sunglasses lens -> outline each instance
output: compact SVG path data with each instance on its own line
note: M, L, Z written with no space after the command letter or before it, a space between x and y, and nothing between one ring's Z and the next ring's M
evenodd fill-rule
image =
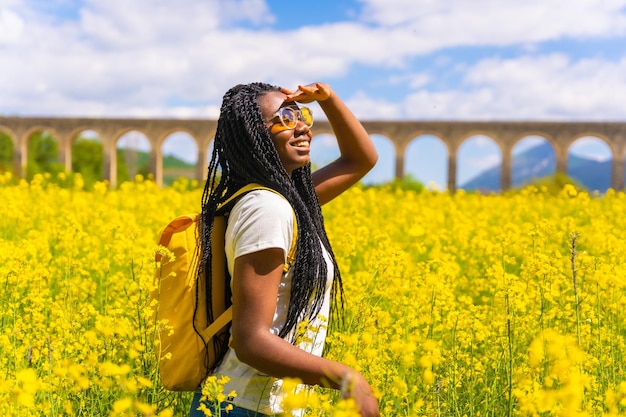
M300 109L303 122L308 126L312 126L313 122L313 118L311 110L307 107L303 107Z
M279 115L281 122L286 128L291 129L295 128L297 123L297 119L296 112L292 109L288 107L284 107L279 111Z
M296 127L299 119L303 122L308 126L311 127L313 123L313 118L311 110L307 107L298 108L288 107L282 107L275 113L273 117L278 117L280 121L283 128L280 130L291 129L297 128Z

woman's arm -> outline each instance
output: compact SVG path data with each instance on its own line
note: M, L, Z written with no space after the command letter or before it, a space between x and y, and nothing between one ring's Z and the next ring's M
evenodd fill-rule
M303 86L299 86L297 91L283 90L287 95L286 101L297 101L303 103L317 101L326 115L336 136L341 156L333 162L315 171L312 176L316 191L321 204L325 204L339 195L361 179L365 174L373 168L378 159L378 155L369 135L360 122L338 96L331 89L329 85L321 83L316 83Z
M279 285L283 270L284 254L282 249L266 249L236 258L234 266L233 295L232 347L240 360L260 371L278 378L287 377L298 378L308 385L319 385L339 389L344 378L348 378L351 384L351 395L359 407L362 416L378 416L378 405L370 387L361 374L346 365L313 355L291 344L270 332L276 306Z

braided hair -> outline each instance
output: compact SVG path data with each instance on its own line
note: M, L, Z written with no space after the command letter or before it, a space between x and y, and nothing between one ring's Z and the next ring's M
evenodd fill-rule
M217 207L243 186L254 182L270 188L280 193L288 200L295 212L298 228L296 258L293 264L293 278L286 320L278 335L283 338L296 328L300 321L313 319L319 312L323 303L327 277L327 265L323 257L321 243L331 256L335 276L331 291L331 319L339 316L338 311L343 311L344 299L342 282L336 260L326 233L320 204L312 182L310 164L295 170L290 177L281 162L260 109L258 98L270 92L280 90L277 86L261 83L234 86L224 95L206 182L203 193L200 236L202 249L199 271L204 271L208 280L211 276L211 248L210 239ZM211 285L207 285L207 313L211 321Z

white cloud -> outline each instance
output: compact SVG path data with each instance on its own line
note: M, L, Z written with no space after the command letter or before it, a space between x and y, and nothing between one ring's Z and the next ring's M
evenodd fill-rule
M587 159L595 160L597 162L604 162L612 159L612 156L597 152L585 153L572 152L575 154L583 157Z
M72 102L82 103L85 112L95 111L87 97L100 102L96 107L116 103L120 114L135 106L153 107L153 103L165 103L178 97L186 101L219 101L224 91L235 83L262 80L293 86L310 80L344 75L354 57L346 54L340 45L328 49L329 38L344 39L344 28L337 27L320 39L315 30L304 27L286 36L277 32L236 29L225 31L218 28L214 13L216 2L205 3L187 0L176 9L148 8L146 2L133 2L131 7L121 7L119 1L105 2L92 0L81 12L81 20L54 27L44 20L29 22L29 36L3 56L4 66L0 70L0 90L13 93L14 99L30 106L19 106L12 98L11 106L25 109L30 115L47 111L46 102L56 101L56 113L73 111ZM263 11L262 2L248 1L246 5L257 4L257 11ZM286 39L290 47L286 54L282 49ZM59 100L68 101L69 107L60 106ZM309 45L306 49L290 46ZM0 112L7 111L0 102Z
M364 119L379 119L383 120L398 119L403 115L402 103L394 103L384 99L376 99L369 97L364 91L358 91L355 95L347 99L346 98L346 103L357 116Z
M174 7L170 3L139 0L128 2L121 0L89 0L81 10L77 30L100 48L115 48L130 49L148 44L163 46L175 44L191 40L199 33L209 30L214 30L218 27L220 18L218 4L214 1L201 2L190 0L178 0Z
M24 21L18 14L8 9L0 9L0 45L5 44L17 43L23 35L24 27Z
M576 61L563 54L527 56L509 59L486 59L466 68L461 87L429 92L426 85L406 95L403 102L390 102L384 99L373 100L360 92L350 99L350 104L360 118L386 119L409 118L413 119L530 120L623 120L626 113L626 57L616 62L600 59L584 59Z
M494 147L494 143L493 139L490 138L483 135L472 136L472 141L474 145L478 148L489 148L490 150Z
M490 44L514 43L555 39L565 36L576 37L606 35L623 35L626 31L626 0L613 0L599 2L595 0L528 0L524 1L488 0L450 0L445 2L434 0L361 0L364 6L362 18L367 21L385 27L408 27L423 35L439 35L441 39L464 39L465 44L485 43Z
M388 82L392 85L407 84L410 88L415 89L428 86L429 82L431 82L433 77L429 74L425 73L415 73L411 74L406 74L399 76L396 75L389 77Z
M613 156L610 147L605 142L598 138L588 136L577 139L568 150L573 154L589 159L592 159L598 162L606 161L612 159Z
M561 118L596 119L621 118L626 112L626 57L616 63L600 59L586 59L574 61L561 53L546 56L528 57L506 60L491 59L483 61L468 70L466 78L469 85L499 93L493 97L493 103L514 117L516 112L535 118Z
M396 75L379 77L393 87L407 87L403 97L392 100L380 94L370 93L366 85L345 98L358 117L377 119L417 118L422 119L624 119L626 112L626 56L617 62L598 58L577 60L564 54L485 59L476 63L455 60L453 55L438 58L434 68L410 71L409 59L450 46L527 43L531 51L537 40L618 34L626 33L625 0L590 1L534 0L523 2L489 0L440 2L424 0L364 0L363 21L348 21L305 26L291 30L273 30L274 15L264 0L183 0L172 2L106 0L85 0L77 18L53 17L30 5L47 3L7 0L0 10L0 42L4 64L0 68L0 114L87 115L162 117L215 117L224 91L236 83L260 80L292 87L307 81L361 76L353 71L357 64L383 72L391 68ZM460 85L432 90L442 67L449 67L462 76Z
M481 170L486 170L498 166L501 162L501 156L498 154L489 154L479 157L464 158L463 163L468 165L469 167L474 168Z
M229 1L225 1L217 2L220 8L220 12L221 18L227 22L242 21L247 21L256 25L260 25L275 22L275 18L272 14L265 0L231 0Z
M517 142L513 148L512 152L514 156L520 155L530 149L540 145L546 142L546 139L540 136L536 136L528 136Z

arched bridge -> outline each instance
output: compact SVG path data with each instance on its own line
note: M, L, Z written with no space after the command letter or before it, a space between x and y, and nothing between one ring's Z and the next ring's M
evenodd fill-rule
M377 134L387 137L393 144L395 151L395 177L402 178L405 172L405 153L412 140L423 135L431 135L440 139L446 146L448 153L448 190L456 191L457 153L462 143L471 136L482 135L489 137L499 146L502 155L501 190L511 188L512 168L512 150L516 143L528 136L542 136L553 146L556 162L556 171L566 173L569 147L579 138L592 136L604 141L612 151L611 187L618 190L624 188L624 157L626 153L626 122L508 122L434 121L362 121L369 134ZM6 117L0 119L0 131L8 135L13 142L14 170L19 175L24 176L27 162L27 143L34 132L49 131L59 143L59 160L70 172L72 157L72 143L84 131L95 131L103 144L104 169L103 176L115 187L117 167L116 146L121 137L132 130L143 133L150 143L150 169L158 184L162 186L163 172L163 161L162 144L174 132L187 132L197 144L198 154L195 179L202 179L205 174L209 147L216 130L217 120L197 119L154 119ZM334 134L327 121L317 121L314 127L314 134Z

